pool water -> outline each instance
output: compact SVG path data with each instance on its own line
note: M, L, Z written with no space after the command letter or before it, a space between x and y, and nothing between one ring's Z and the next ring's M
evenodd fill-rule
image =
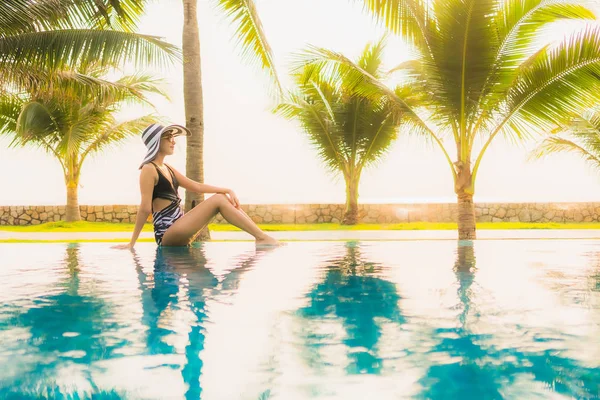
M355 242L294 242L278 249L256 250L251 242L213 242L190 248L158 249L151 243L140 243L134 252L110 249L110 244L0 244L0 399L341 399L600 399L600 242L591 240L487 240L473 242L433 241Z

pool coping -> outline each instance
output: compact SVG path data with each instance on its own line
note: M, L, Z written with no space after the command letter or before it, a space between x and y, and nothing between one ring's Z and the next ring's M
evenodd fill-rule
M340 241L349 240L380 241L416 240L458 240L458 234L456 230L399 230L395 231L387 230L376 231L372 230L332 230L330 231L288 231L268 232L277 239L284 241ZM54 233L44 232L18 232L0 231L0 243L20 241L53 242L86 241L105 241L109 242L120 241L127 242L131 236L131 232L58 232ZM541 239L600 239L600 230L529 229L519 230L479 230L477 234L478 240L518 240ZM236 231L213 231L210 238L214 241L249 241L253 239L248 233ZM153 241L153 232L141 232L140 237L141 241Z

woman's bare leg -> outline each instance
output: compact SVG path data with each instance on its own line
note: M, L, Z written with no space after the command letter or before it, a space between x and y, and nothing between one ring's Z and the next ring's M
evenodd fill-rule
M165 233L162 241L162 245L167 246L186 246L200 230L207 225L214 216L219 213L231 224L245 231L254 237L258 245L275 245L279 243L276 240L266 234L242 211L234 207L225 195L217 194L202 202L189 212L175 222Z

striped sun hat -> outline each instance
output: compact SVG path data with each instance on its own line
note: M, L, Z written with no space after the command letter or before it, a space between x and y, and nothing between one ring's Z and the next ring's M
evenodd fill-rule
M190 136L191 132L187 128L180 125L173 125L165 126L158 124L150 124L142 133L142 139L148 150L140 167L140 170L145 164L154 160L157 155L160 145L160 140L163 134L170 133L176 136L184 135L185 136Z

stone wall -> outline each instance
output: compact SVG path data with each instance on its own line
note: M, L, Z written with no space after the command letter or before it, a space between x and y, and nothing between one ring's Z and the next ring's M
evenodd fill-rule
M35 225L47 222L65 220L66 206L0 206L0 225ZM136 215L138 207L130 205L109 205L107 206L80 206L80 211L82 220L102 222L135 222Z
M521 222L600 222L600 203L477 203L476 208L477 221L482 222L500 222L504 221ZM457 217L457 204L364 204L359 207L360 222L371 223L430 222L455 222ZM258 223L337 223L341 222L344 206L336 204L300 204L296 205L246 205L242 208ZM23 225L38 224L46 222L64 220L65 214L65 206L0 206L0 225ZM89 221L114 222L135 222L137 206L127 205L107 205L103 206L80 206L82 219ZM214 222L223 223L222 217L218 215Z

